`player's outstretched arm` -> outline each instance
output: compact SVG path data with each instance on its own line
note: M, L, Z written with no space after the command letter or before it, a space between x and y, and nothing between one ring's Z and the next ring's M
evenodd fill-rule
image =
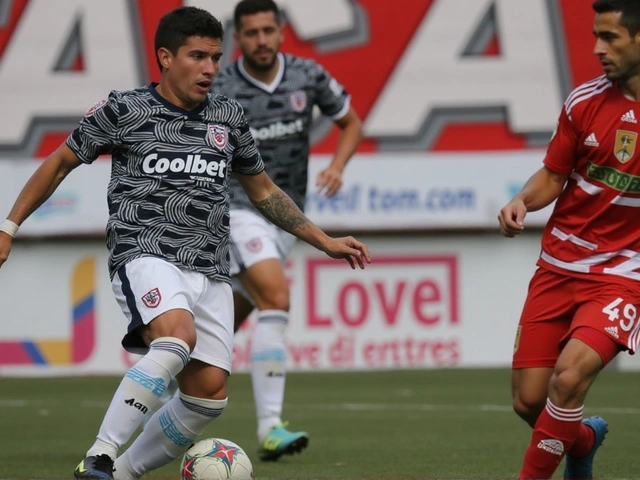
M561 193L568 178L568 174L561 174L551 170L546 167L543 167L532 175L520 192L514 196L512 200L500 210L498 217L501 233L507 237L513 237L521 232L524 228L524 218L528 212L536 211L545 207L555 200Z
M365 268L365 264L371 261L366 245L352 237L334 238L330 237L307 218L287 194L274 184L264 171L256 175L235 174L253 204L266 218L277 226L324 252L332 258L345 258L354 269L357 263L360 268Z
M323 193L329 197L333 196L339 191L343 184L342 177L343 172L346 165L356 151L363 137L363 130L361 121L357 114L353 108L349 108L348 112L342 117L334 122L341 130L333 160L327 168L318 173L316 183L319 193Z
M71 171L82 163L75 154L67 145L63 144L45 160L29 179L23 188L13 206L5 222L0 225L0 268L7 259L11 248L12 240L19 226L43 203L49 198L63 180Z

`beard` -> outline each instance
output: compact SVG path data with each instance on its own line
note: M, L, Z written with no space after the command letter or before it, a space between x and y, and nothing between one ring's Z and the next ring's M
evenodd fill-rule
M272 58L268 61L263 63L257 61L251 56L244 55L244 59L251 68L258 71L267 71L271 70L274 66L277 60L277 55L274 54Z

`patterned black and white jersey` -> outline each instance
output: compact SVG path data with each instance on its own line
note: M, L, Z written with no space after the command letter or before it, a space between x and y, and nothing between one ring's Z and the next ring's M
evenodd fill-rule
M349 111L350 97L342 86L321 66L311 59L279 54L280 69L273 83L268 85L254 79L243 69L242 58L222 71L214 82L213 91L236 100L241 104L265 164L266 172L274 182L289 195L300 208L304 209L307 184L309 149L309 134L312 123L313 106L317 105L323 114L334 119L340 119ZM237 180L231 178L231 208L254 209Z
M159 95L153 85L129 91L114 91L90 110L67 139L67 144L83 162L91 163L100 155L110 153L112 157L112 171L107 194L109 213L107 228L107 245L110 251L109 266L112 278L118 269L133 259L146 256L160 257L180 267L194 270L216 280L229 281L229 171L234 170L249 175L261 173L264 167L240 105L235 101L222 96L212 94L194 110L188 111L175 106Z

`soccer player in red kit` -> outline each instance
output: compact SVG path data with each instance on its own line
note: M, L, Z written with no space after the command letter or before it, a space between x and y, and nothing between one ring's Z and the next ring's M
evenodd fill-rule
M639 340L640 278L640 156L638 114L640 109L640 2L636 0L598 0L593 3L595 44L594 53L599 59L605 74L576 88L566 100L541 169L532 176L523 188L498 214L502 235L513 237L523 230L525 213L541 209L558 199L544 231L541 252L519 323L514 349L512 383L514 411L533 427L532 441L526 451L519 479L549 479L566 455L564 479L587 479L593 477L593 457L608 430L607 423L600 417L583 418L583 406L588 391L601 369L621 351L635 352Z

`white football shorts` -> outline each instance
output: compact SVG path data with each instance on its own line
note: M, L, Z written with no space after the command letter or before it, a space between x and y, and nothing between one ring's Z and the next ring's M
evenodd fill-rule
M285 263L297 239L296 237L278 228L256 212L247 210L231 209L230 214L230 253L231 267L230 272L232 276L236 275L240 272L263 260L276 258ZM239 282L232 280L233 286L235 291Z
M233 336L233 299L231 286L225 282L213 280L198 272L180 268L162 259L154 257L142 257L129 262L118 271L114 277L112 287L118 304L129 321L128 330L122 341L123 348L132 353L144 354L148 349L136 332L137 327L148 324L154 319L163 313L173 309L184 309L191 313L195 321L197 344L190 357L231 372Z

